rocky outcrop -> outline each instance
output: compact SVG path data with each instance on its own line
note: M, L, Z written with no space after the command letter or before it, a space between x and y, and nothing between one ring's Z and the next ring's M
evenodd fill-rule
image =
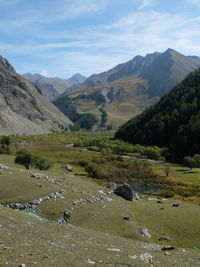
M120 196L127 200L131 201L135 200L139 200L139 198L136 192L133 191L129 184L124 184L120 186L115 189L114 192L116 194L119 196Z
M37 134L50 133L53 131L59 131L61 125L66 126L72 122L55 107L52 103L45 99L41 95L33 84L25 79L20 75L16 73L14 69L7 60L0 56L0 135L19 134Z

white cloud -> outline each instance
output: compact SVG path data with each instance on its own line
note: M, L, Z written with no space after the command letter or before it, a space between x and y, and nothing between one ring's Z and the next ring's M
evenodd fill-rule
M49 73L47 70L43 70L39 73L43 76L48 77Z
M82 31L78 29L70 29L68 28L56 31L49 30L45 28L39 19L43 19L42 13L37 15L38 22L31 21L28 17L24 18L20 21L9 21L16 27L21 27L43 41L38 43L33 39L23 43L18 44L6 43L0 42L0 48L1 52L8 52L12 55L23 57L31 56L38 60L38 64L32 65L28 62L24 71L19 64L20 72L27 72L28 66L31 72L48 69L49 76L71 74L78 72L88 75L93 73L97 73L108 69L119 63L129 60L137 54L144 55L156 51L162 52L169 47L173 48L184 54L193 54L200 55L200 49L199 45L200 39L200 16L194 17L189 16L189 13L177 13L161 12L145 9L145 5L152 3L151 1L140 1L141 7L137 12L132 12L108 25L101 25L94 27L92 26L84 27ZM90 12L97 11L104 7L109 2L106 0L102 0L98 6L98 0L86 0L66 1L62 0L63 7L67 8L60 12L62 16L59 18L59 13L58 8L55 12L55 17L49 19L63 19L72 18ZM40 25L41 29L37 32L37 28L34 23L38 23L37 26ZM0 27L5 27L1 22ZM32 24L35 26L29 30ZM19 35L18 30L15 35ZM81 5L74 5L78 3Z
M147 8L145 7L152 6L154 4L154 0L141 0L141 2L139 8L140 9Z

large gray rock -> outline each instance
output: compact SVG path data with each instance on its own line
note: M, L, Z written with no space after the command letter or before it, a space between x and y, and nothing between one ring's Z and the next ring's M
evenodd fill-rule
M139 200L139 198L136 192L134 192L130 186L130 185L125 183L125 184L122 185L118 187L114 190L114 193L117 194L117 195L122 197L127 200L131 201L135 200Z

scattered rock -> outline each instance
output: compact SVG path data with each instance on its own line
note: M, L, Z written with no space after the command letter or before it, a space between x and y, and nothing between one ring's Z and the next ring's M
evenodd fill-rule
M148 229L146 228L142 228L140 234L141 232L141 236L142 234L145 238L146 237L150 238L151 236Z
M87 259L86 262L90 264L95 264L95 262L89 259Z
M71 165L67 164L65 168L66 168L67 171L72 172L74 171L73 167Z
M157 241L170 241L170 238L168 237L161 237L157 239L159 240Z
M126 184L126 183L118 187L114 190L114 193L117 194L117 195L122 197L127 200L131 201L135 200L139 200L139 198L136 192L132 190L132 189L129 184Z
M121 250L117 248L107 248L107 251L118 252L122 251Z
M163 251L168 251L176 249L175 248L175 247L168 245L169 246L165 246L160 249Z
M63 219L67 222L69 222L71 218L71 212L69 210L65 210L63 214Z
M155 244L149 243L145 243L140 247L142 248L154 251L155 252L161 251L161 246Z
M136 259L137 257L137 255L129 255L129 258L132 259Z
M181 206L180 203L174 203L173 202L172 207L180 207Z
M141 260L147 263L149 263L153 262L153 258L152 255L151 255L147 253L143 253L145 254L141 254L140 257Z
M123 219L129 221L130 219L130 217L129 216L125 216L124 218L123 216Z
M73 142L72 144L66 144L65 147L70 148L74 147L74 146Z
M8 170L10 168L4 165L0 164L0 169L4 169Z
M37 186L40 187L44 187L42 184L38 183Z
M107 188L115 190L117 187L116 183L111 182L107 184Z
M33 200L26 204L16 203L12 203L7 205L7 207L18 210L20 210L33 209L44 201L48 201L58 199L65 199L64 192L63 190L58 191L60 192L51 193L47 196L40 198L37 200Z

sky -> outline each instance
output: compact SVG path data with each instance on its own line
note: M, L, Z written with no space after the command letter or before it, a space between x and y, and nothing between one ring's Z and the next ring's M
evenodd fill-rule
M137 55L145 55L156 51L163 52L168 48L174 49L185 55L195 55L200 56L200 0L0 0L0 55L8 59L18 73L22 74L27 72L34 73L39 73L45 76L67 78L76 73L80 73L86 76L108 70L118 64L130 60Z

